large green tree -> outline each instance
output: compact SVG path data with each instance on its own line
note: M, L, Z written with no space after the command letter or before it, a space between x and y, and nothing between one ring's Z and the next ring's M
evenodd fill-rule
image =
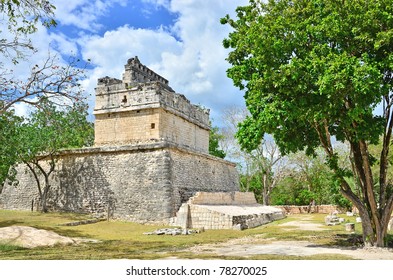
M387 227L393 208L393 183L387 172L389 165L388 158L393 126L392 114L393 94L393 2L389 0L354 0L350 1L324 0L271 0L266 2L251 0L248 6L238 7L236 20L227 16L221 20L223 24L228 24L234 29L224 41L224 46L231 49L227 59L232 66L228 71L228 75L237 87L245 90L246 103L251 115L242 123L237 135L243 148L251 150L258 146L266 132L273 135L283 154L305 149L311 155L318 146L323 147L327 156L327 161L339 181L341 193L357 207L362 220L363 238L366 245L375 246L386 246ZM340 166L332 138L349 143L353 170ZM368 149L370 144L376 144L381 139L382 149L377 159L371 157ZM360 193L353 192L347 179L351 176L357 178ZM371 167L378 163L379 171L378 176L373 175ZM380 113L375 112L379 105Z
M17 128L17 137L16 142L12 144L17 154L17 161L26 164L28 168L32 173L37 186L40 200L40 207L42 212L47 212L47 200L51 185L50 176L55 170L59 154L63 148L76 148L84 146L90 146L94 139L93 125L87 121L87 106L82 102L75 103L72 107L66 107L58 108L52 102L47 102L42 108L36 111L24 122Z

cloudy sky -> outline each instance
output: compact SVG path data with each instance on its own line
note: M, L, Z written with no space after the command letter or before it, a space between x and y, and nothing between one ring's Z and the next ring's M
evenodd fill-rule
M56 6L56 19L59 26L49 29L41 28L32 38L34 44L40 51L29 60L30 66L47 56L48 50L52 53L58 53L65 58L71 55L77 55L85 60L90 59L93 67L88 71L88 78L84 83L85 90L93 95L88 103L94 107L94 89L98 78L105 76L121 78L127 59L138 55L141 62L168 80L171 87L177 92L183 94L195 104L200 104L211 109L211 117L215 125L219 126L222 109L235 106L244 106L243 93L233 86L232 81L226 77L226 70L230 65L225 61L228 51L222 47L222 41L230 31L230 27L219 24L220 18L228 14L233 15L237 6L247 4L246 0L114 0L109 1L91 0L54 0L50 1ZM21 74L26 67L22 63L18 67ZM19 106L18 110L22 112L23 108Z

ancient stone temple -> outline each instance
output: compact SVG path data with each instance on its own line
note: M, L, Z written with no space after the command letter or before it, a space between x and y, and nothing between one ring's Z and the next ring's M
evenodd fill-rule
M49 195L48 204L54 211L68 211L106 215L109 211L111 217L140 222L169 222L176 214L182 204L186 202L198 192L233 192L239 190L239 182L235 164L212 156L208 155L209 135L209 110L191 104L184 95L178 94L169 86L168 81L145 66L136 57L128 60L125 69L122 80L108 77L100 78L96 88L96 102L94 110L95 120L95 147L63 151L60 155L52 180L52 185ZM38 191L33 176L24 165L17 166L19 184L16 188L5 185L0 196L0 208L30 210L38 200L37 195Z
M184 95L176 94L168 85L168 81L140 63L137 56L128 60L122 80L115 79L107 77L99 79L96 91L96 103L94 111L95 119L95 145L117 145L132 144L157 140L161 140L194 150L203 153L208 153L209 137L209 110L203 109L190 103Z

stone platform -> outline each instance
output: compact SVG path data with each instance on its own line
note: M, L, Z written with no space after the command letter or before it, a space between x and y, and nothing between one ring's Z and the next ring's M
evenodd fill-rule
M198 192L195 196L191 197L188 202L182 205L176 215L171 224L175 226L180 226L184 228L226 229L237 229L241 230L256 227L276 220L285 218L285 212L281 209L269 206L264 206L257 203L253 193L237 192L216 192L212 193L204 192Z

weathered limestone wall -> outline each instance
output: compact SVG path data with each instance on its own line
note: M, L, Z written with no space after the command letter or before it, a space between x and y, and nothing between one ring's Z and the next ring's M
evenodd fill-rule
M188 150L173 149L171 150L172 166L172 178L173 186L179 193L180 199L178 207L198 192L231 192L239 190L239 179L235 164L208 155L198 154Z
M125 144L140 140L160 139L164 139L195 150L206 153L208 152L209 136L209 125L208 112L193 105L181 95L167 91L159 91L159 85L150 86L145 84L142 89L111 92L106 92L97 94L96 99L96 106L94 113L96 118L95 125L95 146L111 144Z
M339 213L344 213L347 211L346 210L335 205L321 205L309 206L307 205L303 206L287 205L283 206L279 205L280 206L275 206L273 207L279 208L283 210L288 214L295 214L314 213L329 214L337 211Z
M250 192L198 192L180 207L176 217L172 219L172 225L188 228L223 229L244 229L256 227L276 220L285 218L285 212L281 209L269 206L263 206L257 203L254 194Z
M49 195L48 204L53 210L89 213L96 213L106 215L109 206L112 217L121 219L139 222L168 222L176 213L181 204L182 198L186 200L190 197L181 196L182 187L179 183L184 183L195 192L199 189L209 188L216 191L225 191L239 189L237 184L226 185L228 178L218 178L232 172L237 174L234 166L224 161L216 160L212 157L193 154L174 147L164 141L149 144L114 147L106 147L81 149L64 152L58 162L56 171L52 179L52 187ZM34 179L29 171L23 165L19 166L18 178L20 182L18 187L5 186L0 196L0 208L8 209L31 210L32 199L37 199L38 192ZM207 187L202 184L194 185L192 180L196 178L187 173L181 174L182 170L176 160L183 153L192 163L196 164L200 161L204 163L203 166L198 167L198 176L205 177L211 177L211 169L228 169L227 173L221 172L215 175L215 184L211 184ZM189 163L188 167L195 170L196 166ZM237 177L233 174L232 179Z
M139 62L138 56L128 60L121 80L107 76L99 79L95 90L96 96L94 114L96 118L95 127L95 146L110 145L122 145L144 141L149 141L153 139L157 141L165 140L201 153L208 153L210 124L209 115L210 110L193 104L183 95L175 92L168 84L167 80Z
M217 192L211 193L203 192L199 192L188 200L190 204L203 205L251 205L258 204L255 198L254 193L250 192Z
M141 146L137 148L126 149L122 148L77 150L63 155L57 165L57 169L52 179L52 186L49 196L48 205L54 210L90 213L106 213L109 206L114 217L124 219L143 222L164 220L169 218L174 212L172 200L172 191L170 179L170 156L168 151L162 148L155 148L151 146ZM21 209L26 210L30 209L32 197L37 197L38 190L30 173L20 165L18 178L20 182L18 189L5 188L0 197L0 207L4 209Z
M203 152L204 153L208 153L209 145L209 130L201 127L190 122L186 119L178 116L168 111L161 109L160 112L160 138L165 139L170 141L190 148L194 150Z
M159 126L160 113L160 109L147 109L140 111L134 111L118 112L96 115L95 124L95 145L116 144L123 144L130 143L130 138L134 141L145 141L151 139L158 139L160 138L158 126Z

